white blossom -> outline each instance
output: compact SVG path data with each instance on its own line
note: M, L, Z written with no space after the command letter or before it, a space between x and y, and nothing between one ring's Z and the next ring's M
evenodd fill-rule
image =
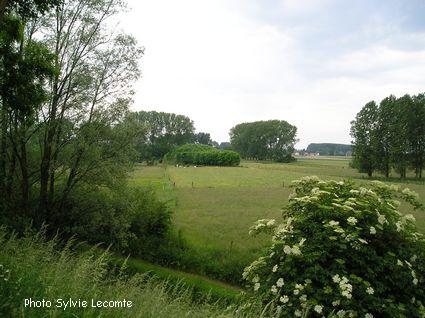
M370 229L370 234L374 235L375 233L376 235L376 231L375 227L371 226Z
M280 301L283 303L287 303L289 301L289 297L286 295L284 295L280 297Z
M337 316L340 318L344 317L346 312L344 311L346 310L340 310L337 312Z
M337 221L331 220L330 222L329 220L329 225L332 226L338 226L339 224L339 222Z
M375 294L374 293L374 289L372 287L368 287L366 290L367 293L371 295Z
M354 225L358 222L356 218L354 217L349 217L347 220L348 223L352 225Z
M284 281L283 278L279 278L276 283L277 288L278 287L282 287L284 285Z
M314 307L314 311L315 311L320 314L320 312L321 314L323 310L323 306L319 305L315 305Z

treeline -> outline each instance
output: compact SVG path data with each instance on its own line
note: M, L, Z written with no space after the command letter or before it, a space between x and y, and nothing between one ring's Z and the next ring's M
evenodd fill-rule
M208 145L220 149L226 149L228 143L219 143L212 140L210 134L205 132L201 132L195 133L194 122L187 116L170 113L151 111L138 111L130 114L131 118L144 127L143 133L138 136L136 148L138 155L137 161L152 163L155 161L161 161L165 155L179 146L187 144L193 144Z
M215 148L211 146L198 144L187 144L182 146L178 147L166 155L166 159L167 163L173 163L185 165L198 165L221 166L235 166L239 165L240 161L240 156L237 152L229 150L220 150Z
M283 120L270 120L266 121L259 121L239 124L232 128L230 132L230 136L232 148L239 153L244 158L258 160L273 160L279 162L289 162L294 160L292 155L294 151L294 145L296 141L296 136L297 128L294 126Z
M421 179L425 161L425 94L419 94L414 96L407 95L397 98L392 95L383 99L379 104L373 101L366 104L351 123L351 135L353 139L353 165L370 176L375 172L379 172L388 178L393 170L402 178L406 178L408 169L413 169L416 177Z
M45 224L50 233L60 233L65 237L76 236L91 243L106 242L118 250L140 255L157 252L159 244L166 239L170 228L170 212L165 204L156 199L153 191L130 188L126 180L136 153L133 146L146 129L130 115L129 108L132 97L132 85L140 74L139 61L144 52L131 35L110 30L109 25L123 9L123 1L115 0L13 1L1 1L0 15L0 223L21 234L29 224L38 228Z
M345 156L351 154L352 149L351 145L340 144L330 143L312 143L310 144L309 144L306 150L307 153L319 153L319 155L324 156Z

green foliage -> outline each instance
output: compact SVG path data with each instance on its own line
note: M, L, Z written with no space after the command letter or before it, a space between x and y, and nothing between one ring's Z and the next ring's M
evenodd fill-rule
M360 172L366 172L370 177L376 171L382 172L388 179L392 169L399 174L401 178L406 178L408 168L413 168L416 178L421 178L423 169L425 164L425 99L423 93L415 96L405 95L399 99L392 95L383 99L378 106L374 101L367 103L357 115L355 120L351 124L351 135L354 139L353 144L353 165L358 168Z
M408 202L416 209L421 207L417 200L417 194L407 189L401 190L394 186L390 186L380 182L374 182L369 187L357 186L348 181L322 181L316 177L306 177L296 182L295 189L283 213L284 219L279 225L274 219L261 219L250 229L253 234L264 232L272 236L272 242L265 254L245 269L244 276L248 285L260 298L281 313L281 317L300 316L302 311L309 309L312 316L322 317L332 313L340 317L356 316L361 317L422 317L425 313L424 301L425 297L425 241L423 235L416 232L413 215L403 215L398 211L399 199Z
M239 165L240 161L240 157L238 153L230 150L219 150L211 146L199 144L186 144L175 149L166 156L166 160L169 162L173 162L177 164L188 165L220 166L235 166Z
M209 133L199 132L194 135L195 143L200 144L208 145L213 146L213 142Z
M142 161L162 160L163 156L176 147L193 141L194 137L194 129L193 122L186 116L170 113L151 111L141 111L139 112L130 114L135 120L146 128L145 134L139 136L136 148L139 153L140 159Z
M354 139L353 150L353 165L358 168L360 172L366 172L370 178L375 168L374 159L375 161L376 155L374 146L375 138L375 134L374 134L377 118L377 106L375 102L368 102L356 116L356 120L351 123L351 135Z
M310 153L319 153L319 155L324 156L345 156L350 153L351 153L351 145L340 144L328 143L310 143L307 148L306 151Z
M53 7L59 5L61 1L59 0L2 0L0 7L0 23L3 17L3 14L17 13L20 17L24 19L37 17L40 14L44 14L48 10Z
M76 254L70 250L71 243L62 248L59 241L55 240L46 241L42 234L28 234L20 239L6 233L4 228L0 228L0 304L0 317L32 317L36 318L49 316L64 317L167 317L173 318L194 317L220 317L224 318L241 317L258 317L260 313L259 309L245 309L243 305L234 304L224 307L221 302L210 302L207 294L195 295L186 283L160 281L154 277L139 274L132 276L126 276L126 265L120 262L118 272L110 268L110 253L99 253L96 248L80 254ZM98 300L132 300L132 308L91 308L91 299ZM65 309L55 307L55 302L57 298L89 301L89 306L85 308L74 307ZM24 298L31 298L35 300L52 300L52 308L34 308L24 307ZM135 268L137 265L129 264L129 268Z
M297 128L282 120L271 120L267 121L260 121L238 124L230 130L231 144L234 150L240 153L243 158L259 160L272 160L280 162L290 162L294 160L292 154L294 151L294 145L296 141L296 136Z
M77 188L69 197L65 206L66 213L57 216L57 220L51 224L55 228L59 228L68 237L75 235L79 239L85 240L91 243L103 243L107 245L113 244L112 248L121 253L129 253L149 259L154 259L157 255L161 244L165 244L169 238L169 233L171 226L171 212L164 202L159 201L153 191L140 188L130 188L120 185L115 189L99 188L95 191L90 188L82 186Z

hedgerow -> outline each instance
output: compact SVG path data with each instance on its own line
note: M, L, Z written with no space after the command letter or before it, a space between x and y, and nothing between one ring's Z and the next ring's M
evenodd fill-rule
M243 276L256 298L260 298L281 317L299 317L307 312L313 317L333 316L340 317L425 317L425 241L423 236L416 231L414 218L411 214L403 215L398 211L400 200L409 203L414 209L421 208L416 194L408 189L401 190L396 187L376 181L369 186L358 186L349 181L322 181L315 177L307 177L296 182L295 190L283 212L283 221L279 224L274 220L267 219L259 220L251 229L252 234L265 232L271 235L271 243L265 254L245 269Z
M239 165L240 161L240 155L236 152L229 150L220 150L213 147L207 145L195 144L186 144L175 149L167 154L165 158L167 162L172 162L177 164L188 165L222 166L235 166Z

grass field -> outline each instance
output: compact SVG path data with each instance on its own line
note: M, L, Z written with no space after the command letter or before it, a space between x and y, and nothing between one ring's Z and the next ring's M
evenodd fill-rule
M299 158L296 162L288 164L270 163L242 162L240 167L179 167L170 166L166 167L156 166L150 167L138 166L131 178L131 182L138 185L150 185L157 189L162 197L169 202L175 210L174 215L174 222L177 228L181 230L191 247L225 266L240 266L246 265L256 257L265 242L260 238L253 238L248 235L248 231L253 222L261 218L280 218L282 207L287 203L289 194L293 191L290 187L292 181L308 175L315 175L323 179L351 179L357 182L369 182L364 175L349 167L349 160L345 158L319 158ZM421 201L425 203L425 182L410 180L401 182L396 177L389 180L401 187L407 187L419 193ZM425 212L415 210L414 214L420 231L425 232Z

